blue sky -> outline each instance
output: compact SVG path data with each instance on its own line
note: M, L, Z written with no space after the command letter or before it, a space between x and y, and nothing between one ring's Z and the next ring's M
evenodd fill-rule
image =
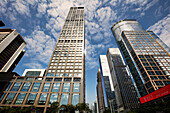
M70 7L75 6L85 6L85 22L86 56L86 102L93 103L96 99L97 70L99 69L98 59L101 54L105 55L108 49L117 47L115 40L110 29L114 23L120 20L125 19L137 19L142 26L147 30L154 31L169 47L170 45L170 1L168 0L46 0L0 0L0 19L7 25L4 27L15 29L20 33L27 43L25 55L19 63L14 71L15 71L21 75L25 69L40 68L46 69L58 37Z

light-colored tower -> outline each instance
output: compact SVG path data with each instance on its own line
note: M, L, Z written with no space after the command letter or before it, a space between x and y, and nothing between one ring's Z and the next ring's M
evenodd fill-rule
M139 92L141 96L144 96L158 89L163 87L168 84L170 84L170 50L168 46L159 38L151 31L145 31L141 25L135 20L122 20L113 25L111 29L113 32L115 38L123 54L127 64L128 65L136 85Z
M85 36L84 31L85 33L85 26L84 28L85 22L84 11L84 7L71 7L64 24L54 50L48 66L46 74L43 78L53 78L51 83L60 83L58 84L59 91L57 92L58 96L58 101L60 105L65 104L71 104L75 105L79 103L84 103L85 101L85 50ZM51 89L53 86L53 84L51 84ZM49 90L49 93L53 91Z

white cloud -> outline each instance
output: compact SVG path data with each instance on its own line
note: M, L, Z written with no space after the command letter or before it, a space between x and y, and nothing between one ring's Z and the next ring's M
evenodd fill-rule
M160 20L156 23L148 28L147 30L148 30L152 31L158 35L160 39L162 39L165 43L166 44L170 47L170 28L169 30L170 26L170 15L169 13L166 17L161 20Z

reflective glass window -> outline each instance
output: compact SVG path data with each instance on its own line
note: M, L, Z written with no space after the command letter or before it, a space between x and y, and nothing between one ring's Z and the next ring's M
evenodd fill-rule
M24 83L24 85L21 90L22 91L28 91L29 87L30 87L31 83Z
M70 83L64 83L63 90L63 92L69 92L70 90Z
M30 94L26 103L26 104L33 105L37 94L35 93L30 93Z
M72 105L77 105L79 102L79 94L73 94L72 103Z
M68 100L69 94L62 94L61 101L60 105L67 105L68 104Z
M74 83L73 92L79 92L79 90L80 84L78 83Z
M32 92L38 92L39 90L40 84L42 83L34 83L32 90Z
M54 83L53 85L53 89L52 92L59 92L60 87L60 83Z
M50 83L45 83L44 85L43 92L48 92L50 87Z
M7 93L3 93L3 94L0 99L0 103L4 97L6 94Z
M40 105L45 105L46 100L47 96L47 94L46 93L42 93L40 97L40 99L38 103Z
M16 82L11 90L12 91L18 91L19 88L21 84L21 82Z
M62 78L55 78L54 82L55 81L62 81Z
M8 90L10 87L12 83L11 81L5 91L9 91Z
M24 99L26 95L26 93L20 93L18 96L16 101L15 104L22 104Z
M58 95L59 94L51 94L50 100L49 104L51 104L57 101Z
M16 93L9 93L7 97L4 101L4 104L11 104L13 100L14 96L15 98Z

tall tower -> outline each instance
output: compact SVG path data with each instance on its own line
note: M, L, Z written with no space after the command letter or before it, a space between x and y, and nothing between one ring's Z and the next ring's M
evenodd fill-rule
M45 78L51 78L52 83L54 83L58 83L57 88L58 86L58 101L60 105L65 104L65 105L70 104L76 105L76 104L85 102L85 51L85 38L84 34L85 30L84 25L85 25L84 8L85 7L71 7L66 19L63 27L60 34L48 65L47 71L44 77ZM50 88L55 87L51 84L52 85ZM50 93L53 90L49 90Z
M141 25L135 20L122 20L113 25L111 29L116 40L123 54L127 64L128 65L140 95L141 96L143 96L152 92L168 84L170 84L170 50L168 46L164 44L164 42L159 38L151 31L145 31Z

